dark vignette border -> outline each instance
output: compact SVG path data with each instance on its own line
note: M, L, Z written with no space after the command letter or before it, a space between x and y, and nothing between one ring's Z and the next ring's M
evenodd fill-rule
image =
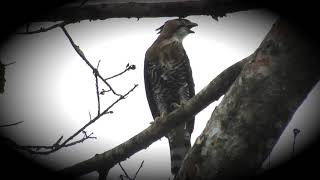
M309 0L301 1L296 1L263 0L259 1L259 5L268 9L273 12L275 12L281 16L286 18L298 27L306 34L308 35L317 43L320 38L319 28L317 22L319 22L319 11L315 2ZM0 31L0 45L5 42L10 35L15 29L23 24L28 19L46 12L51 9L59 6L71 0L60 0L40 1L36 0L20 1L8 1L1 2L0 7L1 26ZM1 157L0 166L0 179L22 179L20 178L37 180L44 179L56 179L72 179L69 177L63 177L48 170L38 164L33 162L6 146L0 145L0 152ZM253 178L254 179L269 179L285 177L284 178L304 179L310 177L315 177L319 176L317 167L320 160L319 151L320 153L319 142L317 141L301 154L286 163L263 174ZM248 0L244 0L245 3L258 3L258 1Z

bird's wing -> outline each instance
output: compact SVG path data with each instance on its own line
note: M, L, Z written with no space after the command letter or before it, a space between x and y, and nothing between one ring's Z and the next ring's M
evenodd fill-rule
M149 105L153 118L154 118L158 117L160 113L157 107L155 99L154 100L155 95L153 90L152 90L155 85L155 79L154 79L156 75L155 72L156 65L152 62L151 61L150 57L149 57L146 55L144 63L144 75L145 89L147 98Z
M189 59L184 48L180 48L181 58L183 58L184 66L184 71L186 72L185 74L188 85L188 88L189 92L187 94L189 95L188 99L191 99L195 94L195 87L192 73L192 69L191 68ZM187 122L187 129L190 134L193 132L194 126L194 117L192 117L193 119Z

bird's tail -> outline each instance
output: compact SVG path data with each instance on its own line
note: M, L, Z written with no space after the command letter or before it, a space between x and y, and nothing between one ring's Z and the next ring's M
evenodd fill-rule
M184 124L181 125L174 129L168 134L168 138L170 147L171 163L171 173L175 176L178 172L181 166L183 160L187 152L190 148L191 146L190 139L190 135L188 131L186 129Z

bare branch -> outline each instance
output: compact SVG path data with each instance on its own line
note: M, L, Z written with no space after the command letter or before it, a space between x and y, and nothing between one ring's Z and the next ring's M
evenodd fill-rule
M69 40L71 44L80 57L84 60L87 65L94 71L96 71L96 75L104 82L113 93L114 94L118 96L123 96L120 94L116 93L114 89L111 86L101 75L93 66L87 59L82 51L79 47L79 46L76 45L67 31L64 26L60 26L63 31Z
M173 128L179 124L190 118L185 118L188 117L195 116L199 112L209 105L211 103L216 100L226 92L238 76L240 73L245 63L252 59L252 56L249 57L237 63L225 70L220 74L213 80L202 90L185 104L172 112L162 119L154 123L144 130L127 141L121 144L116 147L101 154L98 154L93 157L89 159L59 171L64 174L76 176L80 176L91 172L96 171L103 167L109 169L118 163L126 159L134 154L139 151L146 148L154 142L162 137L166 134Z
M108 80L119 76L130 70L135 70L136 68L136 66L134 65L129 65L129 62L126 66L125 70L115 75L105 79L106 80Z
M97 100L98 110L98 114L100 114L100 101L99 88L98 79L96 71L93 72L95 73L93 73L95 77L96 90ZM101 60L99 60L98 63L96 70L98 71L99 65Z
M72 146L76 144L84 142L85 140L92 139L96 139L96 137L92 137L93 133L89 135L86 134L85 129L89 126L94 123L104 115L113 113L114 112L109 110L120 101L126 98L130 93L134 91L134 89L139 85L134 85L134 87L130 89L127 93L122 96L119 96L117 100L116 100L108 107L101 113L99 114L82 127L76 132L65 140L60 144L59 144L62 139L62 137L59 138L53 145L47 146L29 146L31 145L22 146L17 144L13 141L8 138L4 138L7 142L7 144L11 144L14 148L26 151L31 154L35 154L44 155L50 154L59 150L62 148ZM75 137L79 135L81 133L85 134L84 135L82 139L74 141L72 141ZM44 150L45 151L40 151L40 150Z
M128 175L126 171L121 164L121 162L118 163L123 172L124 172L125 176L121 175L120 176L121 179L123 179L123 177L127 178L129 180L135 180L140 170L143 166L144 160L143 160L140 165L140 166L136 172L133 178L132 178Z
M106 93L112 91L110 90L101 89L103 90L100 92L100 95L104 95Z
M89 135L84 135L83 138L79 139L79 140L68 143L65 143L59 144L63 137L63 136L60 137L57 141L57 142L50 146L32 146L28 145L24 146L17 145L17 149L25 150L31 154L35 154L44 155L52 153L62 148L69 147L79 143L83 143L85 140L90 139L96 139L96 137L92 136L94 134L92 133ZM38 151L42 149L46 150L50 150L48 151ZM62 145L63 144L65 145Z
M132 179L135 180L140 170L143 166L144 162L144 160L143 160L140 165L140 166L135 174L134 178Z
M52 153L57 151L62 148L72 146L76 144L81 143L88 139L96 139L93 134L87 135L85 129L89 126L94 123L104 115L114 113L110 109L116 104L120 101L126 98L138 85L135 84L133 88L132 88L124 95L116 93L109 83L102 77L98 70L100 63L100 59L96 68L92 67L94 66L88 61L81 49L76 45L69 34L65 28L65 24L66 25L74 21L65 21L54 25L47 28L42 28L39 30L29 32L31 31L26 30L26 33L19 33L22 34L32 34L40 32L45 32L55 28L60 27L63 31L70 42L72 46L85 63L92 69L95 77L96 92L98 104L98 112L96 116L92 119L90 111L89 113L90 121L87 123L72 135L63 141L62 142L63 136L62 136L52 145L47 146L43 146L19 145L10 139L5 137L1 137L1 141L5 141L8 144L17 149L21 150L26 151L31 154L35 154L44 155ZM118 99L116 100L104 110L101 112L100 98L100 94L102 95L107 91L112 91L114 95L118 96ZM99 94L99 88L98 77L108 86L109 90L104 90ZM127 71L135 69L135 65L129 66L129 63L126 67L125 71L124 71L111 77L113 78L122 74ZM72 140L81 133L83 133L83 138L74 141ZM3 125L3 127L18 124L18 123L8 125ZM1 67L4 67L6 65L1 64ZM10 63L9 65L14 63Z
M93 120L92 119L92 117L90 111L89 112L89 121Z
M63 22L52 25L48 27L41 27L40 29L32 31L29 31L29 26L27 26L28 28L27 27L26 32L18 32L15 34L22 35L27 35L40 33L49 31L56 28L63 26L65 26L69 24L74 23L74 21L63 21Z
M8 124L0 125L0 128L5 127L14 126L24 122L25 121L19 121L19 122Z
M92 64L88 61L81 49L76 45L67 31L64 26L64 22L54 26L56 27L61 27L61 28L69 40L71 44L76 51L79 55L93 71L95 77L96 83L96 92L98 100L98 112L97 116L92 119L89 111L90 121L68 138L61 143L63 137L61 136L53 145L49 146L28 146L30 145L24 146L18 145L14 142L10 142L15 148L23 150L28 152L31 154L37 154L44 155L52 153L57 151L62 148L71 146L76 144L81 143L88 139L96 139L96 137L92 137L93 133L88 136L84 130L99 119L104 115L114 113L110 109L116 104L120 101L126 98L138 85L134 85L134 87L129 90L126 94L122 95L115 92L109 83L107 83L105 79L101 76L98 70L99 65L100 61L98 63L97 68L94 68ZM110 91L112 91L114 95L118 96L118 99L116 100L108 107L101 113L100 110L100 102L99 91L98 80L97 76L108 86ZM76 141L72 141L75 137L79 135L81 132L85 134L82 139ZM131 65L126 67L126 71L131 69L135 69L135 65ZM124 72L114 75L119 77L119 74L123 74ZM6 142L12 141L8 137ZM45 151L39 151L43 149Z
M294 156L295 150L296 139L298 135L301 131L300 129L294 128L293 131L294 138L293 136L294 140L293 138L292 152L292 156Z
M122 166L120 161L118 164L124 173L126 178L130 180L131 180L130 176L129 176L123 167Z
M13 62L5 64L2 65L6 66L9 66L16 63L16 61Z

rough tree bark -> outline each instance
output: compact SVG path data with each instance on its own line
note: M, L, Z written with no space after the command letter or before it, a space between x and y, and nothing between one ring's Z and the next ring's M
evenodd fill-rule
M319 55L316 47L301 34L293 28L284 20L280 19L274 25L254 54L254 58L246 64L243 70L235 82L230 88L219 105L213 112L211 117L202 133L197 139L195 144L187 155L176 179L178 180L197 179L205 180L214 179L228 179L237 176L241 176L254 175L267 157L296 110L306 97L314 85L319 81L320 69L318 65Z

